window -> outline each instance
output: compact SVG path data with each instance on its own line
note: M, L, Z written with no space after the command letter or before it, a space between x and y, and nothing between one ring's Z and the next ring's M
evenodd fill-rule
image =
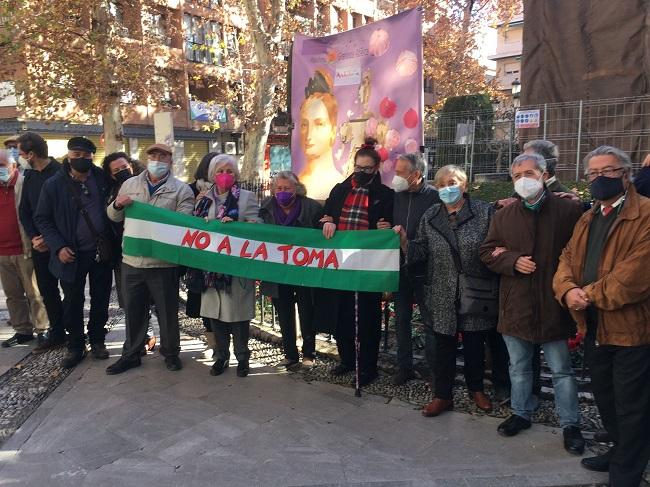
M223 37L223 26L218 22L205 20L197 16L192 16L185 13L183 21L186 59L196 62L217 65L221 65L223 61L223 51L222 47ZM235 39L235 50L236 48L236 37ZM230 44L228 48L230 52Z
M168 46L171 46L171 38L168 34L167 29L167 18L163 13L157 12L150 12L146 10L142 10L142 16L143 28L148 35L156 39L161 43Z
M238 32L233 29L226 32L226 44L227 52L230 57L236 57L238 49Z
M517 63L509 63L505 64L504 69L505 75L518 75L520 72L520 65Z
M108 14L112 17L115 31L119 36L126 37L129 35L129 31L125 24L124 6L120 2L116 1L108 1Z
M353 28L361 27L363 24L363 18L362 14L356 13L352 13L352 16Z

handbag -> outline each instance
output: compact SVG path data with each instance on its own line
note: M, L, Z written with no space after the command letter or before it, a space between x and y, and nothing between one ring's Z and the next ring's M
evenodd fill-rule
M454 247L450 244L453 259L459 275L458 282L457 313L461 316L471 316L494 319L498 317L499 311L499 280L498 276L491 278L475 277L464 273L459 254Z
M72 189L72 195L76 205L96 241L96 250L95 261L99 263L109 263L113 261L114 251L110 240L105 235L98 233L86 209L83 205L79 196L79 189L70 178L69 182Z

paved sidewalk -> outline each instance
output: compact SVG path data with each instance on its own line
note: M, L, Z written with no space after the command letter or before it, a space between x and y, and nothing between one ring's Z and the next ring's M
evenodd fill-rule
M564 452L559 431L537 425L517 438L503 439L496 434L497 419L452 412L436 419L425 419L411 405L371 395L355 398L352 389L325 383L308 383L298 377L267 367L255 366L247 379L236 378L233 366L222 377L210 377L208 364L199 360L203 344L183 336L183 371L167 372L158 353L145 357L143 366L119 376L107 377L103 370L110 361L85 360L0 449L0 485L95 486L283 486L372 485L383 486L501 486L588 485L606 480L606 476L581 470L578 459ZM108 343L114 357L119 352L123 331L122 323L109 334Z
M25 344L16 346L9 348L0 348L0 376L6 372L31 352L31 350L36 344L36 340ZM9 315L6 305L6 297L0 284L0 342L5 340L13 336L15 332L13 328L8 325Z

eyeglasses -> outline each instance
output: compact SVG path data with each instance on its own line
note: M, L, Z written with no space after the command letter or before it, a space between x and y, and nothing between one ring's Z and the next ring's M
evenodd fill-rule
M354 171L357 172L362 172L367 174L371 174L375 171L375 166L360 166L355 164L354 167Z
M624 170L626 168L620 167L618 168L606 168L600 171L591 171L586 174L586 179L589 181L594 181L597 177L602 176L611 178L616 177L619 172Z

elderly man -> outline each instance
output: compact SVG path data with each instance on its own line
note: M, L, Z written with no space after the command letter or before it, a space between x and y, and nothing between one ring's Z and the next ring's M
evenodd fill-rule
M20 157L26 161L30 168L25 171L19 210L20 222L27 237L31 240L32 254L32 259L39 290L43 300L49 321L49 329L47 334L40 335L37 346L31 351L35 353L42 353L53 348L62 346L65 341L65 329L63 321L63 309L58 280L49 269L50 251L40 231L36 226L35 217L38 204L44 183L49 179L60 172L61 166L56 160L48 156L48 144L39 134L32 132L25 132L18 138L19 152Z
M47 330L48 322L43 303L37 285L31 255L31 242L24 232L18 218L18 208L21 196L23 177L17 169L17 163L7 150L0 149L0 216L0 281L4 290L11 323L16 333L2 343L2 347L9 347L31 341L34 337L33 333L36 332L40 341Z
M43 187L36 212L35 221L50 252L49 268L60 281L64 294L63 307L64 321L68 335L68 351L61 364L64 369L76 366L86 355L86 337L84 333L84 309L86 280L89 280L90 302L88 333L92 356L97 359L108 359L109 353L105 346L105 326L108 319L108 310L112 281L111 263L102 254L103 242L108 243L111 236L111 229L105 214L105 205L110 193L110 183L101 169L92 163L96 148L92 141L83 137L73 137L68 142L68 159L57 174L46 181Z
M549 176L545 183L545 184L549 191L556 193L568 193L569 189L565 186L557 179L555 169L557 165L559 157L559 150L556 144L548 140L533 140L528 142L523 146L524 154L539 154L545 159L547 166L546 170Z
M123 255L121 275L126 323L126 336L121 358L106 369L108 375L120 374L134 367L141 365L140 354L147 332L150 301L155 303L160 330L161 353L165 358L167 370L174 371L180 370L182 366L179 356L180 350L180 335L178 317L178 299L179 283L178 267L174 264L154 258ZM124 221L124 209L136 201L182 213L191 214L194 208L194 195L190 187L172 175L172 148L163 144L153 144L145 150L148 157L146 170L137 176L127 180L123 183L115 200L107 209L108 216L114 222Z
M572 368L567 339L575 334L575 326L569 315L554 299L552 282L562 250L571 237L575 225L582 214L582 205L571 200L559 198L545 188L544 182L549 177L544 158L537 154L522 154L512 162L511 173L515 190L522 200L497 212L492 220L488 234L480 250L482 260L491 270L501 275L500 294L500 313L498 327L506 343L510 359L511 399L513 414L497 428L502 436L513 436L530 427L532 414L536 406L533 391L532 356L535 344L540 344L552 373L557 411L563 431L565 449L572 454L583 454L584 440L580 431L577 386Z
M414 239L420 219L426 210L436 203L440 202L438 192L426 182L426 164L420 153L410 153L401 155L397 160L395 167L395 175L392 182L392 187L395 191L393 215L393 225L400 225L405 229L408 239ZM422 300L418 299L421 290L417 279L424 274L425 269L417 268L406 268L404 264L404 256L401 255L402 269L401 267L399 291L394 295L395 301L397 345L397 360L398 368L393 378L393 384L402 385L413 377L412 327L411 323L413 304ZM427 333L426 347L427 357L432 367L433 333ZM377 229L390 228L390 224L382 219L377 224Z
M601 146L587 155L584 162L592 196L596 201L594 208L583 215L562 255L553 284L557 300L568 308L586 337L585 353L591 376L593 393L606 430L615 444L606 454L583 459L581 465L590 470L609 471L611 485L617 487L638 487L650 456L650 280L647 275L650 258L650 200L639 195L630 180L631 160L622 150L608 146Z

